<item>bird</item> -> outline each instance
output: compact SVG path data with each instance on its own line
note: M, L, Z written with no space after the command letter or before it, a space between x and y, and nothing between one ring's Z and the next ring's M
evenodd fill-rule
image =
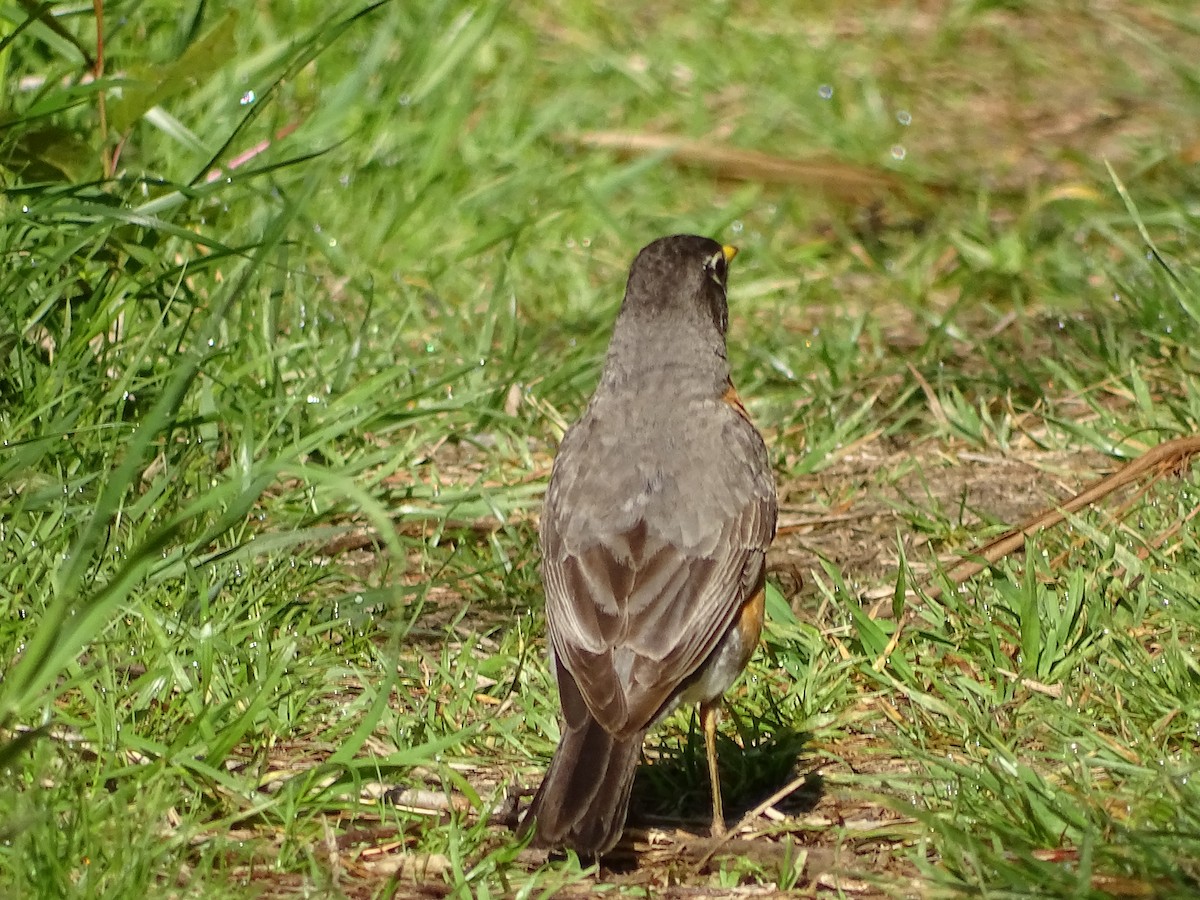
M751 421L732 383L727 355L727 276L737 248L697 235L678 234L646 244L633 261L597 387L581 417L564 433L553 466L538 529L551 669L557 683L562 716L560 739L547 771L517 829L522 837L532 831L531 845L597 858L611 851L623 833L635 774L647 732L681 704L699 703L711 790L714 837L724 833L724 821L715 742L720 700L751 658L763 626L766 555L776 530L776 489L766 442Z

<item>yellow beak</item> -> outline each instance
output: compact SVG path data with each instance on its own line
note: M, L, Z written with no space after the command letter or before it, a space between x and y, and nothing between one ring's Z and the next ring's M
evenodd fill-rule
M728 265L736 256L738 252L737 247L730 245L722 245L722 252Z

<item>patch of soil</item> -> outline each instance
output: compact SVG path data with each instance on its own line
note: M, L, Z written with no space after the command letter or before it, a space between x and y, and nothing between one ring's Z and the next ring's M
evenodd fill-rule
M780 485L781 504L778 535L768 558L770 571L799 614L812 604L811 573L821 573L822 558L841 569L851 589L870 599L890 590L901 559L896 540L900 539L906 561L919 576L932 572L936 564L946 565L977 542L1021 523L1029 516L1073 494L1082 484L1107 472L1113 463L1099 453L1024 449L1019 455L1004 456L933 445L912 447L900 452L889 449L881 440L860 447L826 471ZM937 530L914 531L915 523L927 528L936 522Z

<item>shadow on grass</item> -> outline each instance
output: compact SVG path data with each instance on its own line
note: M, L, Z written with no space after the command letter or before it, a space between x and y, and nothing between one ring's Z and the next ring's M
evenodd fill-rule
M665 742L656 748L657 758L641 766L636 776L630 813L630 823L662 827L678 827L707 834L711 824L711 800L703 735L694 727L678 742ZM723 734L718 734L718 760L726 825L734 828L742 817L796 779L803 748L812 736L808 733L781 726L768 734L743 734L743 746ZM823 794L823 784L818 775L810 774L799 788L776 804L776 808L791 815L802 814L814 808Z

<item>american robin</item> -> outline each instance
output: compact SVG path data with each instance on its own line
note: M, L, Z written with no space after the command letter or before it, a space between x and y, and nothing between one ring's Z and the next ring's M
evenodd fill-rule
M678 235L653 241L634 260L598 387L582 418L565 433L554 465L541 520L540 539L550 653L563 713L562 736L546 775L520 825L522 835L533 828L535 845L569 848L596 857L612 849L624 827L634 775L647 731L681 703L699 702L706 744L715 835L724 830L715 743L718 702L747 663L759 639L764 615L765 555L776 528L776 492L765 442L748 417L732 384L727 359L727 269L737 250L700 236Z

